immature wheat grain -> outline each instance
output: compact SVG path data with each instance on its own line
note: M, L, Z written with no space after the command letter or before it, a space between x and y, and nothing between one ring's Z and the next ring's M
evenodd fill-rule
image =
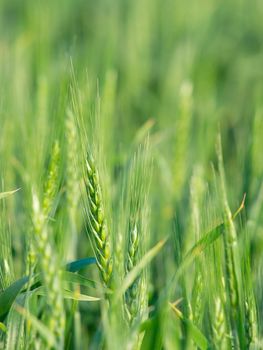
M105 216L101 188L99 182L99 178L98 173L95 167L94 162L90 156L86 161L87 174L86 179L86 186L88 201L88 221L90 233L92 234L92 239L97 260L98 266L100 270L102 278L106 286L110 286L111 279L112 273L112 263L111 248L110 235L106 221Z
M249 305L247 299L245 302L245 325L246 343L248 350L252 342L253 337L252 330L253 328L251 316L251 310L249 309Z
M54 198L57 190L58 184L58 174L60 159L60 149L58 141L55 141L52 151L52 155L49 167L48 175L47 176L47 180L44 187L43 204L43 214L47 217L50 213L54 204Z
M130 177L128 183L128 218L129 218L127 230L127 252L125 265L126 273L130 272L138 262L139 259L142 255L145 248L146 240L148 229L148 207L147 198L149 187L149 182L147 183L150 177L150 167L148 151L148 143L146 143L144 148L140 148L135 156L130 169ZM145 281L146 277L146 272L143 272L134 282L127 291L125 296L126 308L129 321L131 324L146 312L147 304L147 290Z
M128 290L126 294L126 304L128 312L128 316L131 323L132 323L134 319L137 315L139 310L139 299L138 297L140 285L140 278L138 278L132 285ZM127 273L131 271L137 263L138 261L138 243L139 243L137 227L136 224L135 225L131 231L128 246L128 250L126 268Z
M225 349L226 344L225 343L225 332L226 334L225 323L224 311L223 308L222 303L219 297L217 297L214 302L215 308L215 314L213 328L214 336L214 340L216 347L216 349Z
M258 343L259 335L259 330L258 325L259 327L258 316L256 306L256 301L253 295L248 295L245 299L245 324L246 342L247 348L249 348Z
M197 263L197 268L199 267L196 272L195 281L193 289L193 320L195 324L199 326L201 324L202 318L203 300L204 296L203 289L204 288L203 283L203 276L201 268L201 263L199 263L198 265Z
M217 298L215 302L215 319L214 328L215 342L218 349L220 349L224 348L223 344L226 330L225 329L224 318L224 314L221 301L220 298Z

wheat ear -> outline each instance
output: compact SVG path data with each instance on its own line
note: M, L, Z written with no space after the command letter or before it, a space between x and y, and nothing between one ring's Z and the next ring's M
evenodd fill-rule
M105 285L109 287L111 282L112 270L112 258L111 253L110 232L109 232L105 217L105 212L103 203L101 187L100 188L98 172L91 157L88 157L86 161L87 176L86 177L86 188L88 200L88 218L89 230L92 236L93 245L96 256L98 267L99 267L102 279Z
M60 159L60 150L58 142L55 142L53 149L46 183L44 189L42 204L42 206L37 195L34 191L33 194L33 218L34 242L35 254L38 258L40 269L42 273L44 285L46 289L47 297L47 304L49 311L47 315L49 328L56 336L58 340L59 348L63 350L65 322L64 310L60 272L58 268L59 264L58 263L56 254L53 247L53 243L48 233L48 221L47 219L53 207L58 185L58 174Z
M148 200L149 182L151 174L151 167L148 150L148 139L144 147L140 147L135 156L130 169L130 176L128 184L128 217L127 240L127 250L125 266L126 274L130 272L135 267L139 260L143 255L147 239L149 226L148 219L149 215L148 208ZM125 299L126 309L129 321L132 325L135 320L142 317L146 314L147 304L146 271L143 271L126 292Z

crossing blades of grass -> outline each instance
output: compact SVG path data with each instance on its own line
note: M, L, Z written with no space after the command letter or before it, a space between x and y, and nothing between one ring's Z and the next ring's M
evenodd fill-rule
M115 296L116 298L117 299L121 297L129 287L135 280L139 274L150 262L160 251L163 247L167 241L167 239L164 239L157 243L151 250L147 252L137 265L127 274L122 284L120 289L117 291Z
M199 348L202 350L204 350L208 349L208 341L207 339L201 331L195 325L191 320L185 318L181 311L178 310L175 303L170 303L170 305L176 316L180 318L180 320L187 326L190 336L191 334L192 339L198 347Z
M0 294L0 321L3 321L15 300L26 284L29 280L29 276L24 276L16 281L2 292ZM70 263L65 266L67 270L73 274L71 275L64 274L65 277L67 277L67 281L74 282L78 281L77 283L81 282L81 284L89 284L86 279L84 283L84 278L80 278L78 279L77 275L74 275L73 272L76 272L85 267L96 262L94 258L84 258L86 259L81 259ZM36 287L39 285L40 277L39 275L34 277L36 285ZM94 282L90 281L90 285L92 285Z
M52 347L56 349L59 348L57 343L56 338L52 332L40 321L26 309L17 304L14 304L14 309L27 320L30 322L35 329L47 343L50 347Z

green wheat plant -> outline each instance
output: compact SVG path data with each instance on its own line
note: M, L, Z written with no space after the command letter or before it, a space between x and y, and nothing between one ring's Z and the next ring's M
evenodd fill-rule
M132 0L68 1L0 0L0 350L80 350L84 349L123 350L258 350L263 348L263 170L262 164L263 92L262 66L263 8L260 1L186 1Z
M34 191L32 195L33 217L33 224L34 244L35 253L39 262L40 268L43 274L44 285L46 286L47 296L47 304L50 312L52 309L52 314L47 316L48 318L49 329L57 336L59 347L63 349L64 339L64 332L65 324L63 300L61 289L61 279L60 272L56 267L58 264L58 256L54 251L54 246L53 239L49 238L50 233L48 226L49 215L50 215L54 205L55 197L58 187L58 181L60 153L58 142L55 142L52 150L52 154L46 182L44 188L42 206L37 195Z
M110 286L111 279L112 273L112 263L110 233L106 222L101 189L99 181L99 176L94 163L93 159L89 157L86 161L87 177L86 182L86 186L87 192L89 213L88 218L88 222L89 228L94 244L94 249L102 279L106 286Z
M144 146L139 148L131 164L129 172L130 176L128 182L128 192L127 196L128 200L127 217L128 217L127 228L127 251L125 257L125 269L127 275L136 265L145 252L146 250L149 232L149 223L148 218L149 214L147 205L149 200L148 195L150 179L151 179L151 163L149 159L149 153L147 143ZM126 293L126 309L129 322L132 323L139 317L145 318L147 310L147 276L144 271L134 282L129 288Z

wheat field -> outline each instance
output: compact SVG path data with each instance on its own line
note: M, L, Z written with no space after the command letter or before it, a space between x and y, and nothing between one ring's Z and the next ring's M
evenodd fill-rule
M0 348L9 350L82 349L124 350L263 349L263 70L263 4L258 0L204 0L200 1L148 0L0 0Z

